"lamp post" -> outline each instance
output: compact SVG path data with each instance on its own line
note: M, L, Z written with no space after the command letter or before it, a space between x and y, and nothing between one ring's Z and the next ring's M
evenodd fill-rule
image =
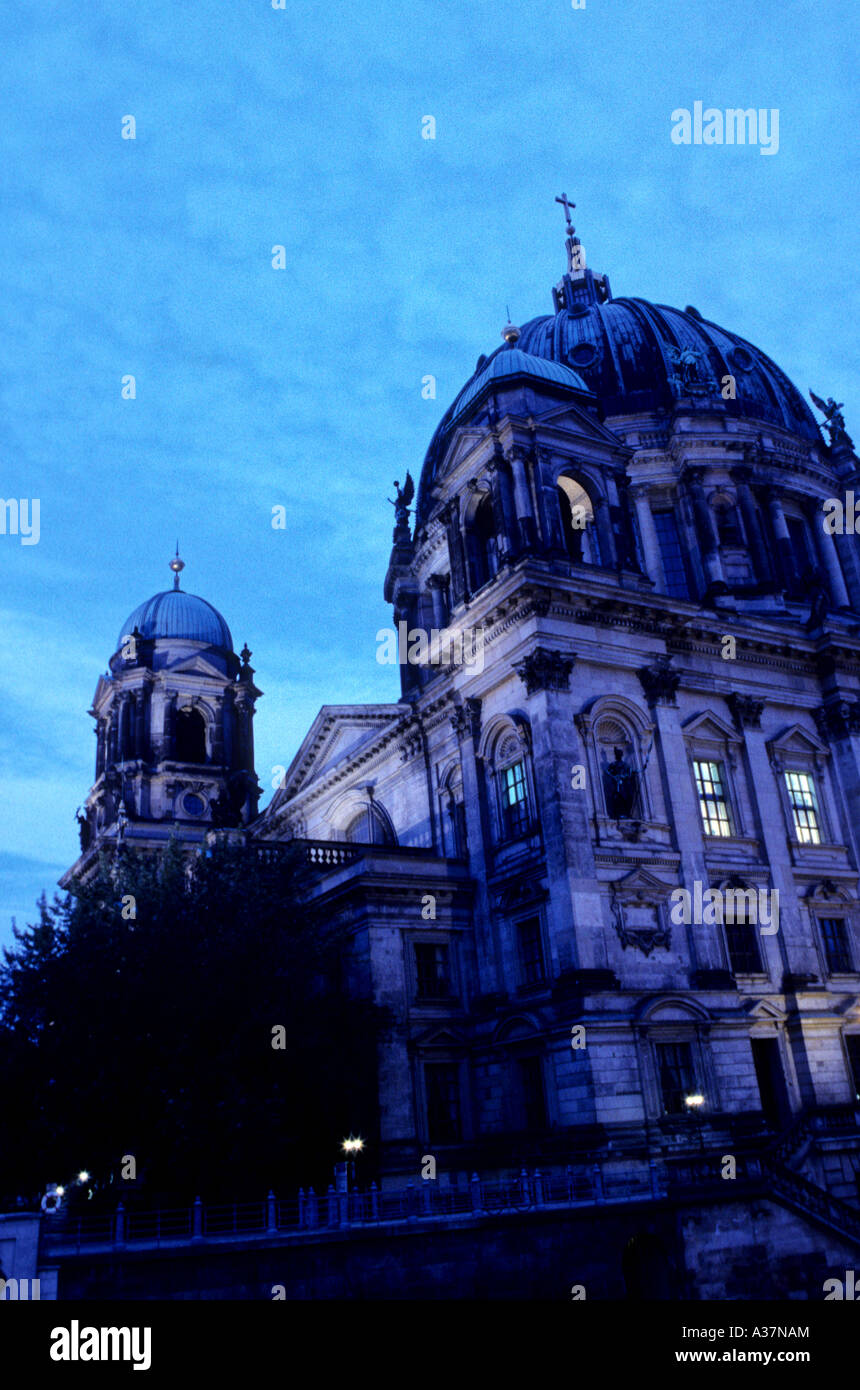
M685 1107L696 1125L700 1146L704 1154L704 1144L699 1116L699 1113L704 1104L705 1100L704 1096L700 1092L696 1092L685 1095L684 1100Z
M355 1157L364 1149L364 1142L362 1138L351 1136L342 1142L342 1149L347 1158L353 1187L355 1187Z

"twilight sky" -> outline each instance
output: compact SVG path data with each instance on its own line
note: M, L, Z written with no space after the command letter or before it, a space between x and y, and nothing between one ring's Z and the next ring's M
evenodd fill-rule
M256 713L257 771L270 797L273 765L289 763L320 704L397 699L397 670L376 664L376 631L391 620L381 593L393 526L392 479L418 473L435 424L482 354L496 348L508 303L515 323L551 311L550 289L564 269L564 216L553 198L567 190L590 266L610 275L613 292L697 309L767 350L800 386L846 401L847 429L860 433L856 219L858 178L856 0L590 0L578 11L566 0L445 0L424 4L245 0L85 0L8 0L0 16L0 315L0 495L41 500L40 543L0 534L0 946L79 852L74 814L92 780L95 741L86 711L124 620L139 602L171 584L167 565L177 535L187 567L182 584L223 611L238 647L247 640L264 696ZM672 110L705 106L779 109L779 151L672 143ZM272 507L286 506L288 530L271 529ZM421 399L424 375L437 377L437 400ZM136 376L136 400L121 398L124 375ZM121 139L123 116L135 116L136 140ZM436 140L421 139L423 116L436 118ZM286 269L272 269L272 246L286 247Z

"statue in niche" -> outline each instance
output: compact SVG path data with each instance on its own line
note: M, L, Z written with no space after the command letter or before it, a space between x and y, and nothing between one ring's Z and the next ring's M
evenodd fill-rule
M614 760L603 769L605 796L608 815L615 821L632 817L638 794L638 774L624 758L624 750L620 747L613 748Z

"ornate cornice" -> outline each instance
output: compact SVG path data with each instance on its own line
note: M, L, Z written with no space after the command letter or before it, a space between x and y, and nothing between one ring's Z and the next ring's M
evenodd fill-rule
M570 689L570 677L575 661L575 656L565 656L558 650L550 650L538 647L521 661L514 664L514 669L526 685L527 696L539 690L549 690L564 691Z
M640 668L637 673L649 704L653 705L659 703L676 704L675 696L681 678L679 673L671 669L670 664L671 657L663 656L650 665Z
M467 737L477 740L480 734L481 720L481 700L475 697L468 697L462 705L457 705L450 717L451 724L459 741Z
M726 698L736 727L741 730L745 727L760 728L762 715L764 708L764 702L756 700L753 697L735 692L731 692Z
M820 736L826 741L831 737L843 738L852 733L860 732L860 701L837 700L813 710L813 716Z

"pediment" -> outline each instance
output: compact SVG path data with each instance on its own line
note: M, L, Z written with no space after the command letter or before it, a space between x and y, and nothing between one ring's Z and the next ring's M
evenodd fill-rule
M640 896L651 898L663 899L673 890L673 885L659 878L643 867L639 866L621 878L612 882L611 886L613 893L622 898L634 898Z
M432 1026L415 1038L415 1044L421 1047L460 1048L464 1043L464 1037L459 1029L446 1027Z
M640 1011L640 1019L649 1023L690 1023L709 1018L708 1011L697 1001L677 996L663 996L648 1001Z
M736 730L712 711L706 710L687 720L682 727L686 739L723 745L727 743L740 744L741 740Z
M264 815L264 819L280 810L301 792L333 768L344 765L367 753L378 739L401 721L409 712L408 707L397 705L368 705L364 706L323 706L311 726Z
M487 439L487 429L476 426L466 426L456 429L434 478L434 486L456 471L462 462L471 456L478 447Z
M829 756L829 748L816 736L799 724L794 724L784 730L777 736L767 742L767 747L771 755L800 754L808 756Z
M749 1006L747 1011L750 1018L765 1022L783 1022L787 1016L784 1010L772 1000L762 999Z
M604 446L608 445L615 451L628 456L634 452L624 444L620 437L580 406L572 401L568 401L563 404L555 406L537 416L542 427L552 426L555 430L562 430L578 439L589 438Z
M224 683L226 679L224 671L218 668L207 660L205 656L200 653L195 653L163 669L171 675L191 675L208 677L216 679Z

